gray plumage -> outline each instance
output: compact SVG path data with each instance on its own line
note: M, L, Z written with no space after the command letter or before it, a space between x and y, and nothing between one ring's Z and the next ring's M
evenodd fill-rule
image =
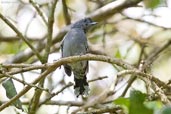
M62 53L62 57L65 57L77 55L83 55L87 53L88 51L88 47L86 35L86 31L87 31L89 27L96 24L96 22L93 22L90 18L86 18L77 22L72 25L70 30L69 31L65 36L62 43L61 47ZM70 64L67 64L63 65L64 67L65 72L69 77L73 71L75 84L74 87L75 91L75 95L78 97L80 95L85 95L87 96L89 92L89 87L87 81L86 75L88 71L88 61L81 61Z

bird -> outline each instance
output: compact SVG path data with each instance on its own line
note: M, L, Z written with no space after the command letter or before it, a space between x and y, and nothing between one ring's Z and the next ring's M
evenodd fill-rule
M90 27L97 24L98 23L94 21L90 18L84 18L72 24L70 29L66 34L64 37L62 42L61 45L62 58L71 56L80 55L84 55L88 53L89 52L87 39L86 34L86 33ZM63 65L65 73L70 77L73 71L74 79L74 83L75 81L74 88L74 92L77 97L80 95L83 95L88 96L89 94L90 89L89 88L89 84L88 84L86 75L87 75L89 68L89 64L88 60L83 60L85 61L81 61L65 64Z

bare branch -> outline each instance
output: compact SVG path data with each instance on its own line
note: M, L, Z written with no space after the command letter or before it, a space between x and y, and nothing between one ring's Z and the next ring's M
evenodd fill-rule
M31 44L22 34L9 20L0 13L0 18L9 26L10 26L13 31L15 31L18 36L27 44L34 53L39 59L40 61L41 59L41 57L39 53Z
M165 95L163 90L159 89L162 87L160 86L166 87L167 85L167 84L161 81L157 78L156 79L153 75L141 72L142 71L134 70L125 70L120 72L116 75L118 76L122 76L128 74L132 74L134 77L135 75L142 79L143 76L144 77L150 80L151 82L154 86L155 87L152 86L154 91L157 93L158 93L159 96L162 102L163 101L165 103L170 103L170 102L167 97L167 95ZM141 75L142 77L140 77Z
M144 23L157 27L162 28L168 30L166 29L171 29L170 27L166 27L158 25L148 21L141 19L132 18L125 15L124 16L128 19L135 20L135 21Z
M135 6L137 4L143 0L128 0L130 1L126 0L120 0L122 1L121 3L117 3L117 1L115 1L106 5L103 7L95 11L87 16L88 17L89 17L96 21L100 21L104 20L108 18L108 16L111 16L129 7ZM23 54L23 52L20 53L13 57L8 60L8 62L12 63L16 63L25 61L29 58L34 55L32 51L31 50L27 50L27 54ZM63 28L56 36L52 41L53 46L56 43L61 41L63 37L69 29L70 27L71 26L67 26ZM38 44L37 43L36 48L39 52L40 51L44 48L45 42L44 43ZM23 59L24 58L26 59Z
M56 70L57 67L59 67L64 64L68 63L77 62L75 61L90 60L96 60L106 62L113 64L115 64L127 69L134 69L134 67L129 64L118 59L112 58L106 56L98 55L87 54L87 55L78 56L74 56L65 58L63 58L55 62L53 63L55 64L50 65L47 70L46 70L37 78L31 83L33 85L37 83L41 80L45 78L49 74L55 70ZM0 107L0 111L1 111L15 101L22 96L29 90L32 88L29 86L27 86L15 96L6 103L2 104Z
M41 63L47 63L51 48L52 43L53 31L54 17L56 5L58 0L55 0L53 4L52 5L51 9L50 10L50 14L48 18L48 23L47 28L48 26L48 32L47 41L45 49L45 53L43 57L43 61L42 59ZM38 89L40 90L36 90L29 106L29 113L31 114L35 114L36 111L38 107L39 102L42 92L42 90ZM42 78L41 81L40 81L38 86L43 87L44 85L44 78ZM42 71L43 73L43 70Z
M48 89L46 89L33 85L26 82L11 75L4 73L2 73L1 75L0 73L0 77L4 77L11 78L23 84L24 85L29 85L27 86L33 87L39 89L40 89L49 93Z
M80 112L76 114L96 114L109 113L118 113L116 112L122 109L122 108L118 106L107 106L105 107L100 109L96 109L85 112Z
M29 1L35 9L42 19L44 21L45 25L48 25L47 21L44 14L43 13L40 9L41 8L37 5L39 4L36 4L33 0L29 0Z
M47 41L46 45L45 50L44 60L43 63L47 62L51 47L52 43L53 28L54 21L54 17L56 5L58 0L55 0L50 11L50 14L48 18L48 32Z
M0 36L0 41L3 42L18 42L18 41L22 39L16 36L7 37L5 36ZM34 37L35 38L26 37L29 41L33 41L36 42L42 40L42 38Z
M118 13L127 8L130 7L136 6L138 3L142 1L143 0L128 0L130 1L126 0L119 0L112 2L106 5L92 13L87 16L93 18L93 20L98 21L103 20L115 14L116 13Z
M68 12L68 8L66 2L66 0L62 0L63 8L64 17L66 24L67 25L71 24L71 21L70 16Z
M54 93L53 93L46 99L39 104L40 105L45 104L49 101L51 100L49 99L53 99L52 98L60 93L65 89L74 85L73 83L69 83L66 85L58 91ZM100 77L90 80L88 80L88 83L93 82L98 80L102 80L108 77L106 76L102 76L104 77Z
M156 48L151 51L152 52L149 56L144 62L144 63L141 67L141 71L145 71L143 70L147 69L148 66L153 63L156 58L157 58L159 54L169 47L171 43L171 40L168 41L168 42L159 48L157 50ZM131 77L128 81L128 84L124 91L122 95L123 97L125 95L128 89L131 85L136 79L136 76Z

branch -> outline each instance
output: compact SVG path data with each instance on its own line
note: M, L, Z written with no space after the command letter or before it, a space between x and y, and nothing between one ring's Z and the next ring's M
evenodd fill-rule
M159 84L160 88L161 86L164 87L168 86L167 85L167 84L163 82L154 76L150 74L145 73L138 70L124 70L120 72L116 75L119 76L123 76L129 74L131 74L141 76L149 79L155 82L155 84L156 82L158 86ZM141 78L141 77L140 76L140 78Z
M116 111L123 109L121 107L117 106L106 106L108 107L99 108L101 109L92 110L85 112L81 112L76 114L98 114L109 113L114 114L118 112Z
M20 64L1 64L0 66L2 66L4 68L23 68L15 71L7 72L11 75L19 73L26 72L31 70L42 69L48 69L46 68L50 67L56 63L46 63L44 64L40 65ZM130 64L125 62L120 59L114 58L112 58L108 56L100 55L86 54L86 55L80 56L78 57L82 57L84 56L84 59L94 60L107 62L113 64L117 64L117 65L122 67L126 69L134 69L134 66L130 65ZM72 60L72 57L71 58Z
M40 103L39 106L42 106L40 105L45 104L49 101L51 100L49 99L53 99L52 98L60 93L67 88L73 86L73 83L69 82L71 83L69 83L63 87L58 91L54 93L50 94L50 96Z
M149 80L151 80L151 83L153 83L154 87L152 86L154 91L157 93L160 98L162 102L167 103L171 104L170 103L170 102L168 98L167 99L167 95L165 95L163 89L162 91L161 87L166 87L167 85L167 84L161 81L157 78L150 74L144 73L140 71L136 70L126 70L119 72L117 75L117 76L121 76L129 74L133 74L131 75L136 76L134 75L139 76L139 78L145 77L146 78ZM143 77L140 77L141 75Z
M53 31L54 17L56 5L58 1L59 0L55 0L50 10L50 14L48 18L48 32L47 41L45 49L44 62L43 60L44 63L47 62L50 51L52 44L52 39Z
M79 56L75 56L64 58L61 59L55 62L51 65L49 66L47 70L46 70L37 78L30 84L33 85L34 85L38 83L38 82L46 77L48 77L46 76L57 69L55 68L57 68L64 64L68 63L77 62L75 61L91 60L96 60L105 62L113 64L115 64L124 68L129 69L133 69L135 68L131 65L119 59L109 57L105 56L99 55L86 54L86 55ZM29 90L32 88L30 86L26 86L23 90L18 93L17 95L10 99L11 100L5 103L0 106L0 111L1 111L22 96Z
M162 89L163 88L161 88L155 83L153 83L154 88L153 86L155 92L156 92L159 97L164 104L171 104L171 101L170 101L168 96L166 95Z
M0 65L4 68L8 68L6 69L11 68L22 68L14 71L8 72L8 74L13 75L19 73L27 72L27 71L39 69L47 69L47 68L52 66L53 65L55 64L53 63L44 63L46 64L38 65L22 64L2 64ZM89 59L94 60L102 61L107 62L111 62L111 64L117 64L117 65L122 67L126 69L134 69L134 66L131 65L119 59L108 57L109 56L99 55L87 54L86 56L84 55L86 59L89 55Z
M38 105L41 106L43 104L45 104L51 100L49 99L53 99L52 98L60 93L67 88L73 86L74 84L70 82L71 83L69 83L62 88L58 91L54 93L53 93L47 98ZM109 77L105 76L104 77L100 77L90 80L88 80L88 83L93 82L99 80L101 80Z
M115 93L115 92L105 89L102 93L101 91L101 94L94 98L94 99L87 101L85 105L84 105L80 108L73 111L71 114L75 114L79 111L84 110L82 109L87 109L88 108L96 105L99 104L103 103L107 98Z
M60 59L54 63L50 66L48 67L55 67L59 65L57 64L61 64L62 65L68 63L72 63L75 61L92 60L101 61L106 62L111 64L115 64L124 68L125 69L134 69L134 66L130 65L129 63L125 62L120 59L114 58L107 56L100 55L86 54L87 55L73 56L72 56Z
M158 56L156 55L158 55L170 46L171 42L171 40L168 40L170 41L166 41L168 42L166 43L162 46L161 47L156 49L156 48L151 51L153 53L150 53L150 54L146 60L145 59L145 63L142 68L143 69L145 69L154 62L154 59L155 61Z
M46 66L40 65L36 66L33 66L24 68L17 70L9 72L7 73L11 75L12 75L25 72L38 69L43 69L41 70L47 69L48 66L44 65Z
M30 84L24 81L13 76L5 73L1 73L3 74L0 74L1 79L3 77L11 78L23 84L23 85L27 85L31 87L32 87L45 91L49 93L48 89L45 89L41 87L39 87L35 85Z
M39 53L31 44L22 34L9 20L0 13L0 18L13 30L18 36L19 37L28 45L33 52L31 53L34 53L39 59L40 61L41 59L41 57Z
M66 25L72 24L71 23L71 21L70 16L68 12L68 8L66 2L66 0L62 0L63 8L64 17Z
M96 21L102 21L108 18L108 17L113 15L127 8L134 6L143 0L124 0L124 3L123 0L119 0L123 2L117 3L120 1L115 1L110 3L99 9L98 9L87 16L88 17L89 17ZM23 53L23 52L22 52L7 60L8 62L12 63L16 63L25 61L31 57L32 55L33 57L33 52L31 50L27 50L27 53L24 53L24 56L23 54L22 56ZM64 27L56 36L52 41L53 46L56 43L61 41L68 30L69 30L70 26L71 25ZM44 48L45 42L44 42L40 44L38 44L37 43L36 48L39 52L40 51ZM26 59L23 59L24 58Z
M154 62L154 61L158 56L156 55L158 55L170 46L171 42L171 40L168 41L168 42L159 48L157 50L156 48L151 51L153 53L150 53L150 54L144 62L144 63L141 67L141 71L145 71L143 70L147 69L148 66ZM136 79L136 76L131 77L128 81L128 84L123 93L122 96L124 96L129 88Z
M20 68L31 67L35 66L35 65L29 64L25 64L21 63L22 64L0 64L1 67L8 68ZM37 66L38 66L40 65L36 65ZM41 64L40 67L41 66L42 66Z
M35 9L42 19L44 21L45 25L49 25L48 24L44 15L42 11L41 12L39 5L38 7L38 3L37 5L33 0L29 0L29 1Z
M45 104L48 105L64 105L69 106L67 105L72 106L83 106L85 104L83 102L75 101L49 101Z
M109 17L115 14L116 13L118 13L127 8L130 7L136 6L138 3L142 1L143 0L119 0L112 2L106 5L99 9L98 9L94 12L88 15L89 18L90 16L93 20L97 21L104 20Z
M77 107L85 105L84 104L84 103L80 101L67 101L59 100L55 101L51 100L52 101L49 101L43 105L58 105L62 106L60 105L69 106L67 105L72 106L77 106ZM24 105L28 105L30 101L22 101L23 106ZM1 101L1 103L4 103L8 101L6 101Z
M19 42L17 41L21 40L21 38L17 36L0 36L0 42ZM33 38L29 37L25 37L30 41L32 41L36 42L42 40L42 38L35 37Z
M137 18L133 18L129 16L128 16L125 14L121 13L126 19L130 19L135 21L144 23L157 27L162 28L168 30L166 29L171 29L170 27L166 27L159 25L156 24L152 22L141 19Z
M53 31L54 17L56 5L58 1L59 0L55 0L50 10L50 14L48 18L48 27L47 25L48 29L48 32L47 41L45 49L45 53L42 61L40 62L43 63L47 63L50 52L51 47L52 43ZM35 113L38 107L39 102L42 92L42 90L38 89L40 90L35 90L35 92L33 97L29 106L29 112L27 112L31 114L35 114ZM38 86L43 87L44 85L44 78L42 78ZM42 71L43 73L43 70Z

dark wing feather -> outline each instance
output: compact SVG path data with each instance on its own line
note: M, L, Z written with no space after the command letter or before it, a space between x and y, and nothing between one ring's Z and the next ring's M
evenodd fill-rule
M65 73L69 76L71 76L71 67L68 65L67 64L63 65L64 67ZM62 41L61 47L62 55L62 59L63 57L63 43Z
M65 73L69 76L71 76L71 67L66 64L62 66L64 66Z
M89 61L87 61L86 72L87 74L89 70ZM85 47L86 45L86 53L89 53L89 48L87 42L86 43Z

